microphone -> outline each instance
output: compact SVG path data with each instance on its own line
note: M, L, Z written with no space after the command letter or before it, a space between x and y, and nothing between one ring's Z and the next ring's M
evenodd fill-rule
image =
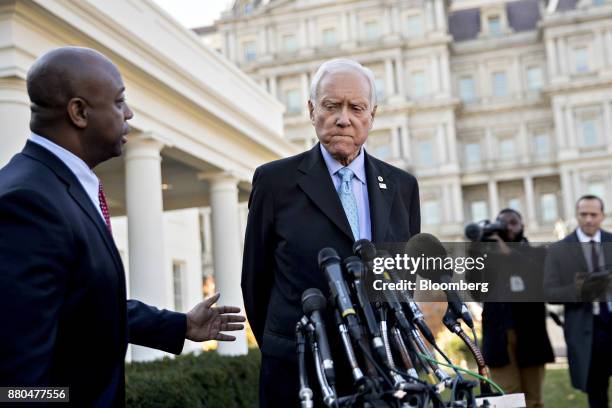
M364 262L369 263L376 257L376 249L374 245L370 241L366 239L360 239L353 244L353 253L363 260Z
M427 233L419 233L410 239L406 247L406 251L408 256L416 258L422 256L430 258L441 258L443 259L447 257L447 251L436 237ZM461 317L470 328L474 328L474 324L466 305L460 299L457 293L451 289L446 289L445 292L449 306L453 312L457 317ZM435 268L436 262L433 262L434 268L421 269L417 271L420 276L438 283L451 283L453 271L448 271L443 268Z
M382 359L385 354L384 345L381 338L381 334L373 311L370 303L367 298L365 290L363 286L362 279L364 276L364 266L361 260L357 256L352 256L345 259L343 262L346 272L353 278L353 284L359 304L361 307L369 333L372 335L372 345Z
M320 269L322 269L328 281L331 293L342 318L347 322L347 325L352 337L356 340L361 340L361 329L359 325L350 295L347 287L342 275L342 270L340 262L340 258L337 253L333 248L326 247L320 250L318 254L318 262Z
M309 288L304 291L301 298L302 308L304 313L310 320L313 324L315 329L315 333L319 347L325 375L331 385L334 385L335 377L334 366L323 320L321 313L326 309L326 299L319 289L315 288Z

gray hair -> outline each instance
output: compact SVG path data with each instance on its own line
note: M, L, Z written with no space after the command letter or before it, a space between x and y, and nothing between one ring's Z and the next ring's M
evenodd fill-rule
M319 67L312 79L310 89L310 100L314 107L316 106L319 84L326 74L343 71L352 70L361 73L367 78L370 85L370 109L373 109L377 105L376 94L375 78L373 73L370 69L351 59L333 59L325 62Z

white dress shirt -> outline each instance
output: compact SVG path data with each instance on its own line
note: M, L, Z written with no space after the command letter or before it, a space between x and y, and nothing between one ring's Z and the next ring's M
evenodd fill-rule
M355 176L352 180L352 190L356 200L359 219L359 239L367 239L371 241L371 226L369 201L365 169L365 161L364 148L362 147L359 154L347 167L352 170ZM320 143L320 149L336 190L338 191L341 181L341 177L338 173L344 166L331 156L331 155Z
M84 161L69 151L58 145L46 138L36 134L32 133L29 140L46 149L57 157L68 167L78 180L104 221L104 217L101 208L99 198L99 179Z

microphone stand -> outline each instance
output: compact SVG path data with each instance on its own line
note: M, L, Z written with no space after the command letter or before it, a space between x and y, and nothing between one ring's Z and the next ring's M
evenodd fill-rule
M300 387L299 391L300 405L301 408L313 408L313 392L309 387L307 374L305 366L305 327L302 320L308 319L305 316L297 323L295 332L296 332L297 347Z
M477 364L479 376L480 375L486 378L490 378L489 372L482 354L480 350L463 330L459 321L459 317L449 305L442 321L444 325L452 332L458 335L468 348L472 354ZM455 400L459 401L468 400L468 407L476 407L476 403L473 389L476 385L475 382L462 379L458 379L458 383L454 387L454 395ZM492 392L490 385L487 381L480 379L480 388L481 396L486 396L499 395Z

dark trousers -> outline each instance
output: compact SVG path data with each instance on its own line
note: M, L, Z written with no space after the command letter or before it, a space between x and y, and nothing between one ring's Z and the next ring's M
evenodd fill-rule
M286 408L299 407L299 373L297 360L288 360L262 355L259 389L259 408ZM350 368L338 358L334 358L336 379L336 389L339 397L352 392L352 380ZM315 408L324 407L319 384L315 373L314 364L311 353L306 352L306 363L309 386L314 395L313 399Z
M593 343L587 388L588 399L590 408L609 408L608 401L608 393L609 379L612 374L612 325L607 317L598 316L594 316L594 320Z

